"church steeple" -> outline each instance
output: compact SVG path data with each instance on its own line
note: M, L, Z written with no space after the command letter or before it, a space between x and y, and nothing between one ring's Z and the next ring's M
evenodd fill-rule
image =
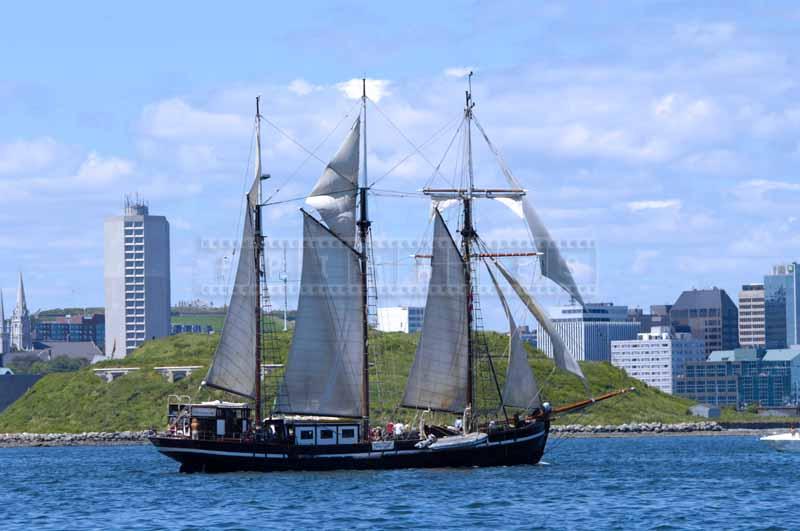
M11 349L22 351L32 350L33 348L31 329L31 322L26 303L22 274L20 271L17 298L17 303L12 315L11 324Z
M16 310L21 313L27 313L27 309L26 304L23 279L21 271L19 274L19 281L17 295L17 301Z

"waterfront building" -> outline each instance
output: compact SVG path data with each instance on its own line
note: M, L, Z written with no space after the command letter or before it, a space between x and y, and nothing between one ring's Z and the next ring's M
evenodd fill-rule
M765 297L764 284L744 284L739 294L739 343L741 347L766 347Z
M738 347L738 308L724 290L715 287L711 289L693 290L684 291L678 298L670 311L670 319L673 327L677 331L689 330L693 337L704 341L707 355L716 350L732 349Z
M33 349L31 322L31 318L27 308L22 273L20 273L18 286L16 306L12 314L10 335L11 339L11 351L28 351Z
M83 315L70 315L58 316L50 320L37 320L34 326L35 341L52 341L83 342L90 341L103 348L105 341L105 316L101 314L94 314L89 316Z
M611 364L624 369L628 375L637 379L668 394L673 394L676 379L684 374L687 361L705 361L705 347L703 341L695 339L688 333L676 333L667 328L653 327L650 332L639 333L636 340L611 341Z
M386 307L378 309L378 330L385 332L396 332L413 333L421 330L425 309L422 307L414 307L402 306L400 307Z
M147 339L169 336L170 330L170 258L169 223L165 217L150 215L148 206L139 200L133 201L126 199L124 215L106 219L104 229L105 262L104 267L105 309L105 354L113 358L123 358Z
M797 403L800 392L800 347L784 349L743 348L712 352L707 361L687 361L685 375L676 379L676 394L702 402L722 406L732 406L743 408L752 405L759 405L763 407L776 407Z
M10 340L6 323L4 309L4 304L2 290L0 290L0 366L2 366L2 355L10 351Z
M796 263L774 266L771 275L764 276L765 296L766 341L769 348L780 348L800 343L800 297L798 297L798 285L800 281L800 266Z
M640 323L628 320L628 308L624 306L616 306L611 303L588 303L584 306L572 305L557 308L552 317L552 322L564 341L571 354L578 360L597 361L611 361L611 342L617 340L626 340L635 339L640 329ZM548 334L537 321L536 330L538 347L550 358L553 354L552 343Z

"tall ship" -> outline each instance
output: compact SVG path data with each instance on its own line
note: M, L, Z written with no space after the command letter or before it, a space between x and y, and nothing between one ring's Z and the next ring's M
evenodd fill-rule
M405 424L373 426L370 418L372 342L375 332L370 330L371 224L368 205L372 193L367 177L367 98L365 80L360 112L339 149L305 201L316 213L300 209L303 223L302 267L295 325L285 362L267 363L264 356L269 340L262 210L261 185L261 113L256 99L256 173L246 199L241 248L228 310L217 349L202 386L239 399L194 402L188 397L173 397L168 405L169 428L149 438L159 452L179 462L182 472L263 471L485 466L536 464L545 452L552 416L576 410L628 391L623 389L592 398L584 374L540 304L503 262L518 256L536 256L542 272L580 304L584 304L570 270L520 185L475 117L471 88L467 92L460 130L463 141L463 176L460 187L423 189L432 202L432 252L418 257L430 261L430 275L421 333L398 406L413 419ZM588 399L554 408L544 400L530 364L524 343L501 284L505 283L550 336L556 368L576 375L584 383ZM485 199L499 201L525 219L536 249L522 253L493 253L474 224L474 202ZM477 321L479 309L477 281L484 270L508 319L508 344L502 360L504 375ZM497 159L508 187L482 189L474 184L472 152L473 128L481 135ZM441 211L459 206L458 226L448 226ZM271 394L264 384L265 372L278 376Z

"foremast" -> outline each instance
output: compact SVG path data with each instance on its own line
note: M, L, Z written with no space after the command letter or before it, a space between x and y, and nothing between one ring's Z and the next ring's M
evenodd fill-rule
M260 105L260 96L256 96L256 136L255 189L250 192L255 194L255 198L248 198L248 208L255 206L254 211L255 228L253 244L255 248L254 256L256 301L254 315L256 336L254 358L255 356L255 409L255 426L258 431L262 426L262 332L262 300L261 281L263 257L263 241L261 221L260 188L260 182L262 178L261 155L261 143L260 126L261 122Z
M470 89L466 92L465 101L464 118L467 124L466 132L468 187L463 199L464 215L464 222L461 232L464 263L467 304L467 325L468 329L467 342L467 352L468 356L467 363L468 370L467 379L467 407L473 409L475 395L475 381L474 374L475 360L473 330L473 297L472 274L472 242L476 235L472 220L472 195L474 187L474 177L471 138L471 126L473 102L471 92L471 81L472 71L469 75Z
M358 189L359 197L359 218L357 223L360 246L359 260L360 264L361 297L363 349L362 388L361 407L363 427L362 434L365 439L369 439L370 417L369 365L368 280L367 276L368 268L368 251L367 244L371 223L368 216L367 142L366 79L362 77L362 140L363 144L362 155L362 167L361 184Z

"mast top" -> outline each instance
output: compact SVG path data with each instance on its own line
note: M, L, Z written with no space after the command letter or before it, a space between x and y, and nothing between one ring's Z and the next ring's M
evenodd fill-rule
M472 89L471 80L474 73L472 70L468 74L468 89L465 95L466 97L465 114L468 119L471 119L472 115L472 109L475 105L472 96Z

